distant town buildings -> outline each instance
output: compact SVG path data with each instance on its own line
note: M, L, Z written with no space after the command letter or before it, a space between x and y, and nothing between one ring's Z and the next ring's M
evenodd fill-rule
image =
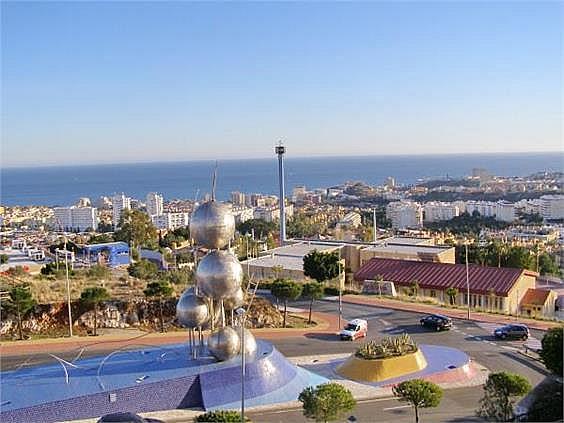
M147 194L146 199L146 206L147 214L152 217L153 216L159 216L163 214L163 196L157 193L153 192Z
M181 227L185 227L189 225L190 218L190 214L185 212L181 212L177 213L163 213L159 215L152 215L151 219L156 228L162 230L173 230Z
M452 203L438 202L428 202L423 205L424 217L424 222L433 222L450 220L455 217L460 215L460 209L457 205Z
M246 203L246 195L243 193L236 191L231 193L231 201L234 206L244 206Z
M112 197L112 204L113 208L112 221L114 228L117 228L119 224L121 216L124 210L128 210L131 209L131 198L128 197L123 194L117 194Z
M549 220L553 220L564 219L564 195L547 195L540 197L540 213L544 219Z

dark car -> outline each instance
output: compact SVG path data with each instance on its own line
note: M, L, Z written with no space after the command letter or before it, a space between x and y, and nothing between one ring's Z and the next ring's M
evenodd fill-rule
M161 420L149 418L144 418L136 414L128 412L116 412L118 413L107 414L103 416L99 419L97 423L165 423Z
M449 330L452 326L452 320L445 316L434 314L426 316L420 320L421 325L428 328L433 329L437 331L444 330Z
M525 340L530 336L528 327L524 325L519 325L511 324L495 329L494 332L494 337L502 339L516 339Z

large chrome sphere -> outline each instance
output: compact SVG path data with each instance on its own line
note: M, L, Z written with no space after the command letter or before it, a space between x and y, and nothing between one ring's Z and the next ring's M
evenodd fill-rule
M233 254L225 251L216 250L209 253L202 259L197 268L195 276L198 287L201 293L216 300L228 297L234 295L241 285L243 277L243 270L241 265Z
M245 301L244 294L242 288L239 288L234 294L224 299L224 306L225 310L234 310L244 305L244 299Z
M224 361L234 357L240 352L240 339L236 330L229 325L210 334L208 338L208 349L215 358L220 361Z
M246 355L250 357L254 357L256 355L257 347L257 343L255 338L251 331L245 328L244 331L245 332L244 339L244 350ZM240 332L240 327L236 327L237 332Z
M190 222L190 234L197 244L212 249L220 249L227 245L234 235L235 229L235 222L230 205L214 201L209 201L202 204L193 211Z
M196 296L193 289L187 289L181 296L176 306L176 316L179 322L183 327L194 328L204 325L210 318L208 306L205 299Z

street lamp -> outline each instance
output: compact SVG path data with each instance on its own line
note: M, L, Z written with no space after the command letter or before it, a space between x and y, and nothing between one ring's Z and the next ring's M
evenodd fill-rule
M67 299L68 310L69 326L69 336L71 337L73 336L72 321L71 300L70 287L69 273L68 264L67 238L62 225L61 221L57 218L56 218L59 228L63 233L64 246L65 254L65 264ZM58 254L56 255L57 263L57 270L58 268Z
M468 251L468 244L465 240L465 251L466 277L467 297L467 320L470 320L470 295L469 276L469 272Z
M245 421L244 410L245 388L245 356L246 352L245 347L245 335L244 326L246 309L240 307L235 310L235 312L239 318L240 328L240 338L241 370L241 422L244 423Z

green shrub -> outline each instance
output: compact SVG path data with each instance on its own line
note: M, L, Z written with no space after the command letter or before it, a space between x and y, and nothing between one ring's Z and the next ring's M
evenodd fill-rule
M241 422L241 416L240 412L232 410L219 410L215 411L211 411L194 417L193 421L197 423L236 423ZM252 421L248 418L246 416L245 421L248 422Z
M417 345L408 334L405 333L396 337L387 337L378 342L374 340L371 340L361 345L356 351L355 355L360 358L370 360L401 356L411 353L417 352Z

